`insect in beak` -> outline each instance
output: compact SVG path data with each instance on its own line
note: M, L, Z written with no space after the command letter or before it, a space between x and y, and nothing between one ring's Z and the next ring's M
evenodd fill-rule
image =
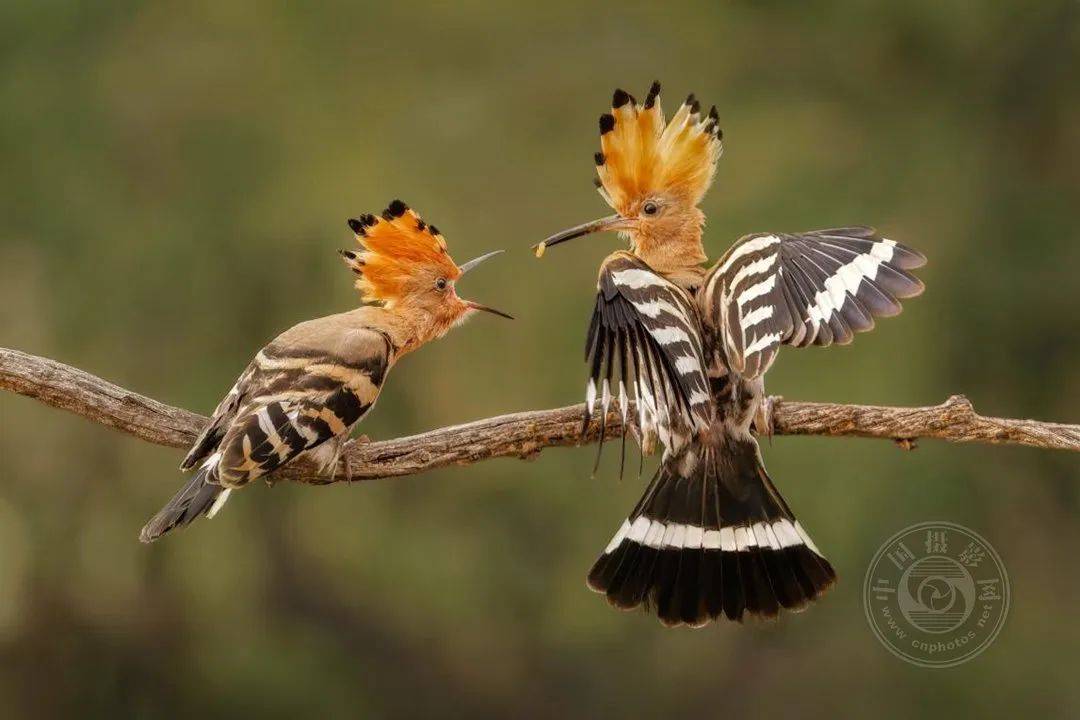
M547 247L562 243L585 235L599 232L629 230L633 227L632 221L618 214L609 216L567 229L551 236L532 247L537 257L541 257Z

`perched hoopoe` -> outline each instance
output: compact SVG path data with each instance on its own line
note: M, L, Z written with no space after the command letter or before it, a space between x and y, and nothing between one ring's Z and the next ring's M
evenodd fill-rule
M589 572L588 585L619 608L653 607L663 624L699 626L719 617L776 616L782 608L800 610L834 583L835 572L804 530L766 473L753 431L770 427L762 379L782 344L795 346L843 344L874 325L872 317L896 315L901 309L897 299L919 295L924 285L906 271L924 265L925 257L862 226L792 234L754 234L741 239L707 272L701 238L704 216L697 206L711 183L723 143L715 107L704 118L692 94L666 124L656 82L641 105L623 90L615 91L612 112L600 117L601 151L595 155L599 192L617 214L558 233L535 247L539 256L546 247L594 232L614 230L629 239L630 249L607 256L600 269L596 304L587 338L586 359L591 369L586 391L586 424L598 403L605 423L616 387L622 419L627 420L627 395L636 402L636 422L645 449L657 438L664 447L661 465L646 492Z
M375 403L390 370L402 356L439 337L473 311L480 310L511 318L505 313L458 296L454 285L462 275L499 251L492 252L459 266L450 258L442 234L397 199L379 217L365 215L347 222L364 248L339 251L350 269L359 276L355 284L369 304L348 312L304 322L288 329L258 353L214 412L211 421L180 465L183 471L198 467L196 474L142 530L140 539L146 543L203 515L213 517L231 492L306 453L326 472L334 473L351 431Z

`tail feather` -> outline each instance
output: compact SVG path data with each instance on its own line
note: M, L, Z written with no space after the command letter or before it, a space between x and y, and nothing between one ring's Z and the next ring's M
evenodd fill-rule
M631 517L641 517L638 527L631 528L629 520L625 522L617 537L621 543L612 542L607 552L615 551L613 556L597 574L601 578L597 582L608 587L608 599L617 607L630 610L645 601L645 596L650 587L654 568L662 566L660 545L656 543L623 543L620 539L632 531L641 534L651 527L647 519L642 516L646 504L665 514L672 498L673 484L667 484L658 486L655 481L639 502Z
M625 610L641 606L654 610L664 624L699 626L721 617L740 622L745 616L776 617L783 608L797 612L835 583L836 573L802 528L764 470L755 440L726 437L715 447L695 442L679 454L665 459L644 495L589 573L588 587L607 596L610 603Z
M204 465L190 480L140 531L140 541L144 543L152 542L173 529L187 525L200 516L207 515L220 509L219 501L223 501L227 494L227 489L210 481L210 467Z

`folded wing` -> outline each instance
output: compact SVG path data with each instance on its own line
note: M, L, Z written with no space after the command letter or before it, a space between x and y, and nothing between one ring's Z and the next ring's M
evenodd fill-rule
M381 333L371 329L345 330L309 323L292 330L294 337L284 336L260 351L230 394L236 401L222 403L227 412L216 413L207 436L221 438L213 447L217 460L213 480L233 488L270 473L306 451L313 450L329 440L344 436L369 410L377 398L390 362L390 345ZM209 444L209 439L196 444Z

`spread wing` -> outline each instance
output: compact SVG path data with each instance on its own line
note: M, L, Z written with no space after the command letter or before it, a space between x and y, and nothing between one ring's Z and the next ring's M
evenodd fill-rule
M229 486L238 486L263 476L332 438L344 436L369 410L377 398L390 363L390 344L382 333L368 329L348 329L335 335L326 328L310 326L300 326L299 338L284 336L260 351L226 399L188 458L199 452L216 459L215 480Z
M639 424L643 431L655 430L661 442L670 449L689 430L707 428L712 412L696 306L685 291L656 273L645 263L622 251L610 256L601 267L596 304L587 336L586 360L591 366L586 392L586 427L598 401L605 422L614 389L617 384L623 420L627 417L627 393L637 403Z
M922 282L906 271L925 265L924 255L877 234L871 227L852 227L793 234L763 234L747 236L734 245L707 275L700 296L704 321L718 331L730 368L745 378L754 378L768 370L782 343L794 346L844 344L852 341L854 333L873 329L875 316L893 316L901 311L900 299L919 295L924 289Z

